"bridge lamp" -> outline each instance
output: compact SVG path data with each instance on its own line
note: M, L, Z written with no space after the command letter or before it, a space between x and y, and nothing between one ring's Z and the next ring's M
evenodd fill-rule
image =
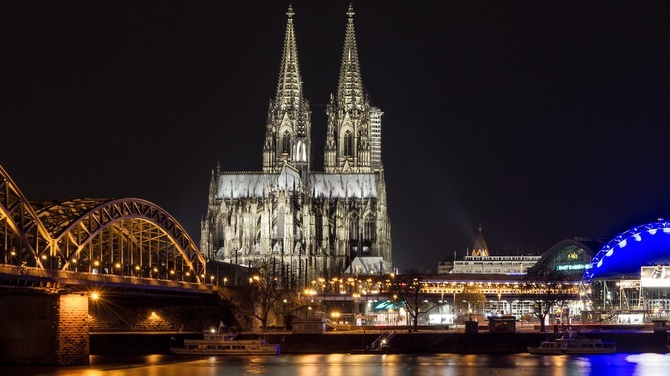
M139 271L140 270L140 266L138 265L136 265L135 268L136 271Z
M95 260L97 261L94 261L94 266L99 266L99 261Z
M224 276L223 281L225 287L227 281L228 281L227 277L225 277Z
M116 263L115 266L115 268L120 269L121 268L121 264L120 263Z
M41 257L44 261L45 259L46 261L47 257L46 255L42 255Z
M94 301L95 300L99 299L99 294L97 292L93 292L91 295L91 297Z

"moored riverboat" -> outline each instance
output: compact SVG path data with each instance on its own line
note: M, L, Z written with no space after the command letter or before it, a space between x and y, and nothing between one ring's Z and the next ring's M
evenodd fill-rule
M604 341L600 339L587 338L572 330L567 330L559 336L541 342L538 347L527 347L528 351L532 354L611 354L616 353L616 342L612 341Z
M272 344L268 343L263 339L237 339L237 334L231 331L227 331L222 333L210 334L205 333L202 339L184 339L184 344L182 348L171 344L170 351L175 354L182 355L279 355L281 352L279 344Z

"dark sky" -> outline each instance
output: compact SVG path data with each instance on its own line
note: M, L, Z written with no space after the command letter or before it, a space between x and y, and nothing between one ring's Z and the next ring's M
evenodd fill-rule
M562 239L584 236L610 238L630 227L670 216L670 8L662 2L512 1L423 1L367 0L354 2L356 32L363 79L375 105L384 110L382 152L393 232L393 264L402 269L424 267L435 270L440 260L456 251L460 256L473 244L479 223L492 254L541 253ZM100 197L134 197L146 199L169 211L198 243L200 218L205 214L211 169L220 161L224 171L260 171L262 164L262 149L268 103L275 93L289 1L155 1L5 1L0 7L0 162L30 200ZM336 89L349 1L292 1L305 97L311 101L314 163L321 170L326 127L325 104Z

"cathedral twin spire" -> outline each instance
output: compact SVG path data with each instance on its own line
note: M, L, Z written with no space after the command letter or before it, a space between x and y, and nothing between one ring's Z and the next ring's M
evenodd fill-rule
M347 14L349 18L346 30L338 87L337 99L341 106L346 110L350 110L355 108L360 109L364 104L365 100L358 56L354 27L353 17L354 15L353 8L350 4Z
M293 11L290 5L287 14L288 18L276 96L269 106L264 149L264 161L263 168L264 172L277 173L285 163L289 163L302 171L309 171L311 158L310 154L311 112L308 101L303 98L302 89L302 81L299 69L297 49L293 20Z
M382 112L377 108L371 106L365 91L362 80L355 35L353 8L350 4L347 14L348 18L341 64L337 95L331 97L327 110L328 118L328 124L324 154L324 170L329 173L368 173L381 170L381 118Z
M283 107L296 108L300 107L300 99L302 99L302 91L301 78L298 65L297 47L293 22L293 11L290 5L287 13L288 19L284 42L284 46L280 68L276 97L275 101Z
M326 173L367 173L381 169L381 110L371 107L363 88L355 36L353 17L353 8L350 4L347 12L348 18L336 97L332 95L327 110L328 122L324 152L324 168ZM311 112L308 101L303 98L301 77L298 64L297 47L293 22L293 9L290 5L287 14L288 18L276 97L270 102L266 132L263 171L269 173L278 173L285 163L291 164L303 173L310 172L311 154Z

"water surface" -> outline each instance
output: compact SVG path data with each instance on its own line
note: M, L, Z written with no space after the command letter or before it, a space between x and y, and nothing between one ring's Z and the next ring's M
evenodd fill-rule
M0 366L0 375L33 376L41 375L72 376L224 376L243 375L302 376L346 376L363 375L368 376L433 375L466 376L489 375L509 376L542 375L606 375L610 376L637 375L662 375L670 369L670 354L628 354L620 354L584 356L515 354L507 355L468 355L446 354L415 355L399 354L380 355L374 354L359 355L339 354L317 355L245 356L209 357L198 358L161 355L152 355L132 357L91 356L91 365L68 367L26 366Z

